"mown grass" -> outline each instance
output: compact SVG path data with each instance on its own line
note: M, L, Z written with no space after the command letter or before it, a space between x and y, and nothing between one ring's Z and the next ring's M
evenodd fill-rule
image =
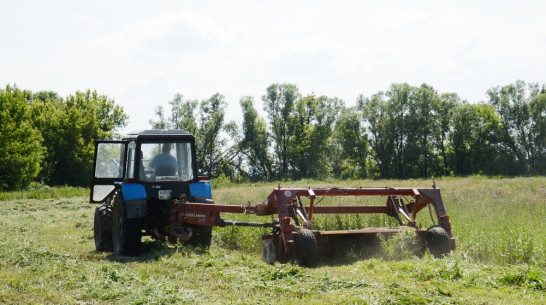
M546 215L546 178L489 179L482 177L472 177L464 179L446 178L437 180L452 221L453 231L458 240L458 249L448 258L435 259L428 255L421 258L397 255L403 248L404 236L386 241L384 256L360 259L357 253L347 252L346 259L310 269L287 264L266 264L260 258L260 229L228 227L214 229L213 245L209 250L157 242L145 238L143 255L137 258L115 257L106 253L95 252L92 233L94 205L88 203L87 194L83 197L40 199L11 199L0 202L0 218L4 228L0 236L0 304L29 304L40 303L63 304L96 303L162 304L268 304L272 303L347 304L544 304L546 300L546 237L543 223ZM220 186L212 191L216 202L229 204L260 203L277 184ZM295 183L283 183L284 186L429 186L433 183L427 180L385 181L324 182L302 181ZM385 224L390 220L377 221L367 217L351 218L320 223L325 227ZM226 214L225 219L256 221L271 221L270 217L254 217L246 215Z

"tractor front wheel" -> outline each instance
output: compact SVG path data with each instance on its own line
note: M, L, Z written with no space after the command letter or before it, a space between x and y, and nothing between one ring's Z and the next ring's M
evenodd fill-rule
M112 206L108 204L102 204L104 205L97 206L95 210L94 221L94 236L96 251L113 252L112 233Z
M113 206L113 222L112 231L113 251L115 255L137 256L140 254L142 231L141 233L141 220L138 218L128 218L124 203L120 198L116 196Z

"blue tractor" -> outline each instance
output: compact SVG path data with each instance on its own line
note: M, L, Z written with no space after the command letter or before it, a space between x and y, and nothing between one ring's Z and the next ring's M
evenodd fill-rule
M192 134L182 130L144 130L130 133L120 141L96 141L93 173L90 198L90 203L99 203L95 210L94 223L94 235L96 251L112 252L116 255L136 256L140 254L142 237L147 235L158 240L189 243L198 246L208 247L211 243L212 227L204 225L181 223L179 209L173 202L187 201L206 204L213 204L210 181L205 177L198 176L195 140Z

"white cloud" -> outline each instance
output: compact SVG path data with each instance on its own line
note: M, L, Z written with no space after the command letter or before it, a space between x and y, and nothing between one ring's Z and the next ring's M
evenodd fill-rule
M213 20L198 13L181 11L138 20L124 26L117 31L112 32L104 36L93 45L92 50L100 52L107 50L109 52L114 51L119 56L125 57L136 53L154 50L154 45L158 44L167 51L171 48L178 52L191 51L210 44L217 48L224 48L229 46L237 29L233 28L224 28L219 25Z
M82 24L95 26L99 26L103 24L103 22L98 19L93 18L88 16L76 15L71 19L71 23L76 24Z

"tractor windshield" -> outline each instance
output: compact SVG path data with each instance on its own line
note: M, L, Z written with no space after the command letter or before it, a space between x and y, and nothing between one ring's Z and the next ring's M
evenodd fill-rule
M188 181L194 179L194 173L193 169L191 144L188 142L156 142L152 143L141 143L140 150L141 161L138 179L142 181Z

